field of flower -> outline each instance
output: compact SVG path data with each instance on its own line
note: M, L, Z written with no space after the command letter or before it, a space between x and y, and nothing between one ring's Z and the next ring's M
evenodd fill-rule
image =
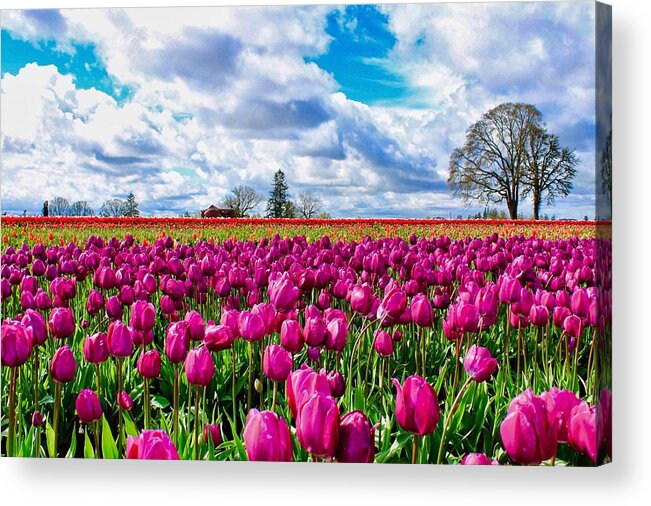
M533 222L426 220L262 220L3 218L1 271L2 337L2 456L55 457L531 465L593 465L611 461L610 325L610 241L593 222Z

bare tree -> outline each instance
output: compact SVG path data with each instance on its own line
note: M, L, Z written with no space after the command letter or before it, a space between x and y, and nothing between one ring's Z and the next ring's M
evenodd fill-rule
M296 207L297 207L298 215L303 218L313 218L323 212L323 201L318 196L307 191L302 191L299 195L298 201Z
M103 217L117 217L124 216L127 209L127 204L125 200L119 199L109 199L104 202L101 207L99 214Z
M522 190L522 179L525 168L528 135L532 127L542 126L542 114L534 105L520 103L503 103L485 113L482 118L468 129L464 146L453 151L450 157L448 183L451 189L466 202L478 200L487 203L506 203L511 219L518 219L518 206Z
M49 204L49 216L68 216L70 213L70 204L68 200L64 198L60 197L55 197Z
M87 201L78 201L73 203L70 207L69 214L72 216L94 216L94 211L90 205Z
M533 220L538 220L542 201L545 197L548 205L553 203L555 198L561 196L567 196L571 191L573 187L572 181L576 174L577 157L571 149L561 146L557 135L548 133L545 129L536 126L531 128L528 140L528 148L526 152L526 169L523 173L524 195L532 194L533 203Z
M232 193L224 198L221 203L222 207L233 209L235 213L236 217L245 217L262 202L263 198L252 186L240 185L232 189Z

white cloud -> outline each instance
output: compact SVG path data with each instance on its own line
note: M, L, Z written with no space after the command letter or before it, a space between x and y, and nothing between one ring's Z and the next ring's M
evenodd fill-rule
M448 153L463 141L465 129L491 106L514 97L549 106L548 124L558 128L589 116L594 97L594 78L586 61L570 61L575 46L591 48L590 34L583 32L585 6L569 7L562 3L542 15L536 6L525 4L497 8L489 4L381 6L398 41L387 60L375 62L407 79L411 92L402 105L364 105L341 94L332 76L304 58L326 52L330 38L325 32L327 7L257 8L76 9L58 11L60 16L31 17L20 11L3 12L3 27L37 45L41 35L55 37L60 51L74 51L73 43L92 42L103 65L118 86L130 86L133 95L121 105L103 91L79 89L71 77L50 66L27 65L16 77L6 73L2 79L3 207L40 209L40 202L55 195L90 201L98 208L104 199L135 192L147 212L174 214L184 210L195 211L223 197L235 184L250 184L266 195L274 170L285 169L294 194L305 188L320 194L333 216L380 215L445 215L444 209L462 208L446 189ZM526 35L527 21L533 15L568 29L565 37L553 42L541 31ZM580 181L590 180L585 168Z

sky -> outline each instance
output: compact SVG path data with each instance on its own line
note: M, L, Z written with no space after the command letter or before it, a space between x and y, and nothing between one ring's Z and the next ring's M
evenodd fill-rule
M97 210L104 200L135 194L144 215L175 216L217 204L236 185L251 185L267 199L275 170L284 170L293 197L306 190L319 196L332 217L462 217L485 208L480 202L468 206L454 197L447 186L448 160L453 148L463 145L466 129L494 106L507 101L532 103L539 108L550 131L559 135L562 144L575 150L580 161L572 194L550 206L544 205L540 213L571 218L594 217L595 109L595 15L593 2L506 3L400 4L341 6L228 7L38 10L1 11L0 131L2 135L1 206L9 214L39 214L44 200L60 196L72 201L86 200ZM522 211L530 214L531 202L523 202ZM264 214L264 201L256 211Z

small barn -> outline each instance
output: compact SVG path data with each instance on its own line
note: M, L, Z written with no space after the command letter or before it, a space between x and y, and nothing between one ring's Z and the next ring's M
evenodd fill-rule
M230 208L219 208L211 204L208 208L201 210L201 218L232 218L236 217L235 210Z

